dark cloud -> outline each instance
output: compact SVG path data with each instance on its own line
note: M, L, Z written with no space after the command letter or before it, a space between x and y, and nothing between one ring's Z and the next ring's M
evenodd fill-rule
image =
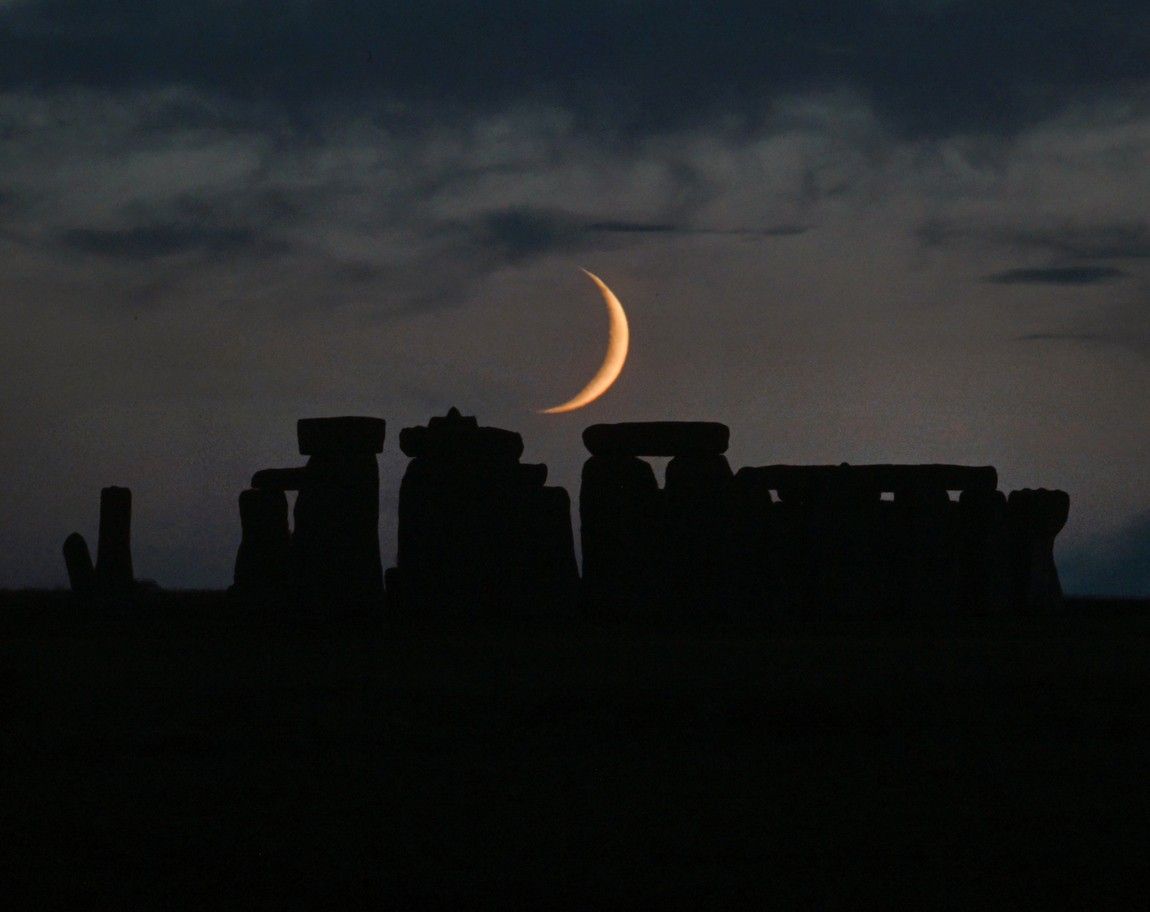
M576 249L586 241L574 218L563 213L521 208L512 208L485 213L479 217L478 240L510 262L517 262L535 258L562 249Z
M31 0L9 8L0 19L0 88L37 89L78 85L116 90L180 85L293 109L300 124L328 116L334 106L371 107L393 127L456 120L461 114L540 102L576 112L586 130L603 138L625 137L735 114L734 128L754 126L777 96L803 90L848 89L865 97L897 131L914 135L944 135L954 132L1009 133L1058 111L1084 93L1116 90L1150 75L1150 11L1141 0L1101 0L1088 6L1039 0L898 4L836 0L796 4L664 2L626 3L602 0L557 5L518 0L478 4L465 0L428 0L415 6L364 1L338 5L264 0L187 4L125 0L96 4L81 0Z
M59 235L58 241L61 246L74 252L111 258L143 260L189 253L227 254L256 249L257 245L266 249L274 246L259 238L253 230L246 228L212 228L170 224L152 224L123 229L103 230L84 228L66 230Z
M804 234L808 230L805 226L783 225L758 229L742 228L705 228L661 222L645 222L621 220L603 220L591 221L586 217L569 211L528 208L507 208L483 213L477 217L473 226L465 234L467 240L475 242L494 252L500 260L513 263L529 260L557 252L574 251L602 245L605 237L618 236L620 240L646 235L669 236L697 236L788 237Z
M650 223L619 221L602 221L590 223L585 229L590 232L614 234L666 234L689 235L721 235L759 237L784 237L800 235L809 230L806 226L783 225L759 229L733 228L700 228L664 223Z
M1127 224L1102 226L1089 229L1071 228L1049 231L1018 231L1012 240L1018 246L1045 249L1069 258L1098 260L1103 259L1138 259L1150 257L1150 225L1144 222Z
M938 220L932 220L921 225L915 232L919 240L929 247L943 247L962 242L982 241L1023 250L1037 250L1051 254L1062 260L1092 260L1141 259L1150 257L1150 225L1143 221L1087 226L1064 226L1053 228L980 227L951 224Z
M1105 283L1124 277L1126 273L1119 269L1111 267L1082 266L1013 269L1001 272L985 277L984 281L999 284L1075 285L1089 285Z

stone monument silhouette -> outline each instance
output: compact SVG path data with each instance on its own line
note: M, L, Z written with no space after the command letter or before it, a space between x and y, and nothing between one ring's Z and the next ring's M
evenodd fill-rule
M251 479L252 488L239 496L243 537L238 552L232 593L238 600L259 603L279 603L285 599L299 611L321 617L334 612L371 610L382 606L383 586L378 532L379 514L379 483L377 458L385 441L385 421L374 417L349 416L298 420L297 435L300 453L309 457L304 467L260 470ZM288 533L286 492L297 491L293 529Z
M401 430L400 449L411 459L400 486L397 563L387 574L388 600L397 616L414 622L544 616L573 607L578 579L571 528L570 501L564 488L546 486L547 466L520 463L524 442L519 434L499 428L479 426L477 420L453 408L444 416L431 418L426 425Z

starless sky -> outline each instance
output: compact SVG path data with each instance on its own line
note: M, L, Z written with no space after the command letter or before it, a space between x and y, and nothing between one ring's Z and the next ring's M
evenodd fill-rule
M712 418L732 425L731 465L882 461L996 464L1004 487L1060 487L1072 493L1072 517L1059 545L1068 590L1150 595L1150 7L1142 0L1082 3L985 0L807 0L803 2L443 2L0 0L0 586L63 584L62 540L76 528L94 545L99 487L115 483L133 488L136 572L174 587L228 585L239 533L236 499L255 469L301 464L293 436L296 417L368 413L389 421L381 467L383 559L393 558L400 430L453 406L524 434L527 460L549 463L552 479L577 496L583 426L598 421ZM632 354L617 386L586 410L551 417L534 411L569 399L597 369L607 340L603 303L578 266L600 274L628 308Z

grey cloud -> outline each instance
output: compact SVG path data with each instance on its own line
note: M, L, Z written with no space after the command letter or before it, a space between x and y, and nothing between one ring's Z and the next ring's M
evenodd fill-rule
M847 87L869 101L898 133L943 136L957 132L1008 134L1057 112L1086 93L1123 92L1131 82L1150 77L1149 11L1139 0L1098 0L1088 8L1039 0L904 3L819 0L803 4L661 2L548 4L517 0L478 4L449 0L427 0L416 9L393 3L355 3L336 11L323 3L246 0L228 4L122 3L112 8L79 0L43 0L16 5L0 17L0 88L83 86L117 90L181 84L290 111L303 128L337 108L372 110L394 127L413 129L522 104L553 105L576 113L583 132L607 142L730 117L735 129L754 129L782 94Z
M1127 274L1119 269L1111 267L1083 266L1069 266L1067 267L1032 268L1012 269L986 276L983 280L995 284L1083 285L1104 284L1123 277Z
M1144 222L1096 227L1091 229L1064 229L1060 231L1019 231L1012 240L1019 246L1046 249L1070 258L1083 259L1138 259L1150 257L1150 227Z
M936 220L920 225L916 232L920 241L930 247L952 246L960 242L981 241L1014 249L1043 251L1065 260L1102 260L1141 259L1150 257L1150 225L1143 221L1098 225L1082 225L1051 228L1032 228L1001 226L982 227L958 225Z
M194 252L224 254L253 249L259 241L254 231L246 228L212 228L170 224L152 224L123 229L104 230L85 228L70 229L60 233L58 240L61 245L75 252L117 259L136 259L143 260Z
M573 218L565 214L540 210L514 208L487 212L479 218L479 234L481 241L494 248L510 262L515 262L533 258L560 249L575 249L583 243L582 233Z
M1037 332L1017 336L1014 341L1027 342L1065 341L1072 342L1093 343L1110 341L1108 337L1101 334L1081 332Z
M505 262L520 262L557 252L578 250L601 245L613 235L619 242L645 235L670 236L701 236L714 235L770 238L797 236L809 230L804 226L782 225L758 229L748 228L704 228L665 222L648 222L621 220L589 220L587 216L562 210L526 208L507 208L481 213L466 236L493 251Z
M665 223L649 223L618 221L591 222L585 229L590 232L614 234L666 234L689 235L721 235L759 237L786 237L800 235L809 230L806 226L783 225L759 229L741 228L701 228Z

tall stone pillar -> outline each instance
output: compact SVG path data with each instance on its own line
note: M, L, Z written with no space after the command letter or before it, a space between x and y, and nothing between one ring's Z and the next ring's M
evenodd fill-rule
M1009 610L1012 603L1011 542L1007 516L1007 498L1000 490L964 490L960 497L960 552L959 605L968 614L997 614Z
M300 608L321 611L382 607L383 585L378 533L379 513L379 485L377 456L382 450L385 434L385 421L368 417L300 419L297 426L300 453L309 457L300 479L295 507L292 540L292 560Z
M96 570L97 587L100 595L112 598L130 597L135 587L131 548L131 493L128 488L112 486L101 490L99 530Z

